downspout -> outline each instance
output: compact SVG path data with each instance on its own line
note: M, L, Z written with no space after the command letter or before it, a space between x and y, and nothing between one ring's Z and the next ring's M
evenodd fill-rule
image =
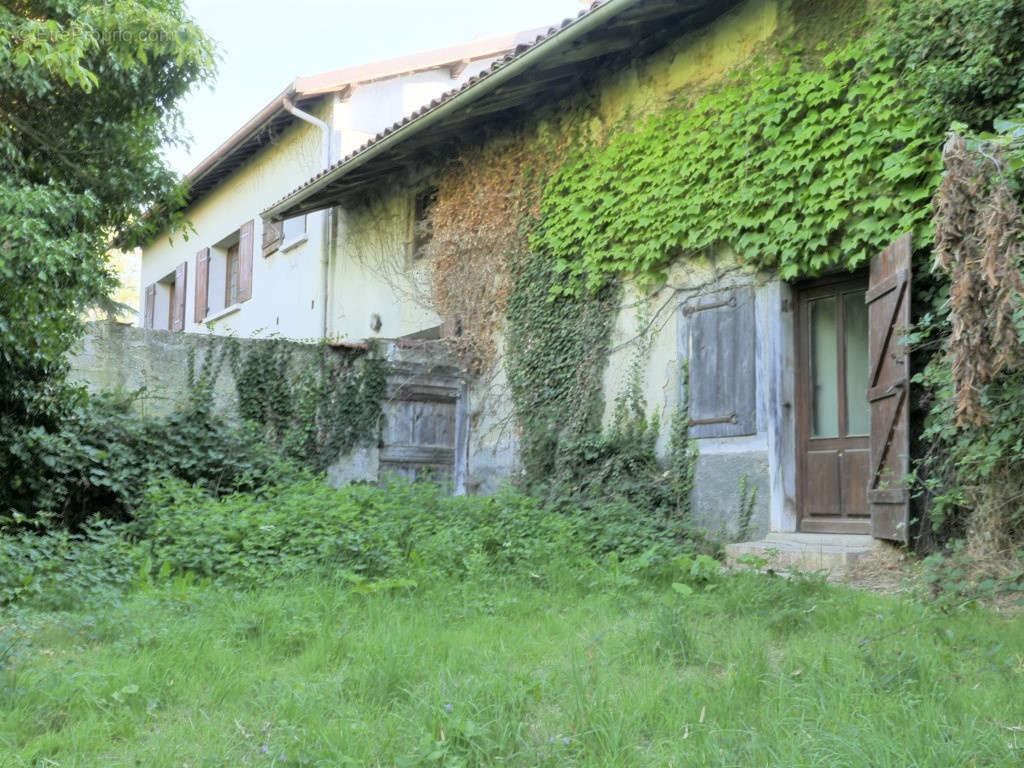
M321 212L322 221L321 248L321 339L326 339L328 332L328 302L330 257L331 239L333 234L330 209ZM320 129L322 134L322 148L321 171L325 170L330 166L331 158L332 131L330 126L325 122L310 114L296 107L287 96L282 98L282 105L284 109L294 116Z

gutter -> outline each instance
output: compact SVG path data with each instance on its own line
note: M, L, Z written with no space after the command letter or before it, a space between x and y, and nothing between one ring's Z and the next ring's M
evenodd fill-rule
M329 210L321 213L321 322L321 338L326 338L328 329L328 306L331 239L333 234ZM331 158L332 131L330 126L325 122L295 106L288 96L284 96L281 100L282 107L295 117L319 128L322 135L322 155L321 166L324 171L330 166Z
M458 92L433 110L429 110L409 121L356 155L263 211L264 219L281 220L283 213L295 203L326 187L337 178L388 151L411 135L427 130L437 122L495 90L546 56L574 42L579 37L600 26L619 13L643 0L608 0L604 4L574 20L570 24L537 43L519 56L513 57L510 61L475 84Z

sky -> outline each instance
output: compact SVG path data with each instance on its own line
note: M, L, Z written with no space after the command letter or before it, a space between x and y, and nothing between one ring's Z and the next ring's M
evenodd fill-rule
M216 81L195 89L182 103L186 128L193 138L189 149L168 147L165 157L176 172L187 173L299 75L311 74L554 24L579 12L590 3L577 0L244 0L188 0L191 15L218 44L220 59Z

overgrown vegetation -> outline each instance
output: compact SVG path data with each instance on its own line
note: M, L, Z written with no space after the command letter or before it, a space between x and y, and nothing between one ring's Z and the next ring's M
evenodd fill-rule
M102 0L43 0L0 5L0 221L0 477L0 517L20 507L37 468L22 463L39 430L54 432L80 403L76 394L65 387L66 352L81 332L83 310L104 301L114 284L105 264L112 237L130 247L163 217L140 218L139 211L153 207L171 211L179 207L184 191L162 160L161 147L178 142L183 137L176 102L195 84L211 74L214 46L188 16L181 0L106 1Z
M916 380L925 387L931 401L923 435L929 449L917 468L923 490L930 495L930 526L948 536L969 536L974 554L984 559L1013 550L1024 538L1024 484L1024 378L1021 370L1024 306L1021 271L1024 267L1024 218L1020 206L1024 160L1024 117L996 122L1000 133L963 137L953 133L946 147L947 172L936 198L936 269L949 277L949 291L940 293L931 312L924 317L915 340L920 344L930 344L938 350Z
M295 473L254 425L237 424L215 411L208 400L194 395L185 406L167 416L144 416L135 411L129 397L100 396L82 399L79 406L65 415L59 430L33 428L11 448L18 461L29 469L12 482L14 496L7 514L0 518L0 529L23 526L77 530L91 519L128 520L134 515L152 478L167 473L219 495L252 488Z
M264 439L288 458L320 472L357 446L371 444L378 438L387 378L387 364L373 349L349 351L332 349L325 345L302 350L294 343L283 340L270 340L242 347L237 341L223 349L229 357L237 392L240 417L260 428ZM212 365L203 373L203 386L210 388L215 384L219 361L206 360Z
M144 521L152 536L130 546L111 529L71 546L0 539L0 589L9 589L13 550L34 546L13 564L52 562L0 615L0 745L8 762L150 765L261 764L289 767L354 765L463 766L661 766L677 764L824 766L861 763L866 749L878 765L1016 765L1024 748L1019 731L1019 675L1024 646L1021 619L1005 619L963 604L947 614L909 601L831 587L821 575L784 577L725 571L711 558L665 550L630 555L590 548L585 524L545 513L535 500L509 491L489 500L441 498L429 485L334 490L304 481L292 487L216 501L178 484L164 487Z
M386 363L372 352L351 352L278 340L228 341L212 349L199 361L190 353L185 402L168 415L144 415L135 405L144 394L79 396L76 407L67 412L57 428L36 427L25 432L9 449L24 470L9 479L7 515L0 515L0 529L28 525L77 531L93 519L124 521L132 519L153 479L168 475L216 497L253 489L298 475L300 468L319 473L356 446L374 442L378 437L387 371ZM215 400L214 390L226 366L233 370L238 412Z
M545 187L540 221L530 245L556 259L560 293L592 290L623 274L658 281L671 261L722 242L730 244L743 261L754 266L775 268L783 278L813 275L829 267L855 268L886 246L895 233L914 230L920 238L930 217L929 200L941 170L935 149L943 127L934 114L916 112L891 63L863 38L828 55L819 66L807 66L797 54L767 57L693 100L680 102L650 117L635 130L621 133L599 150L586 153L563 165Z

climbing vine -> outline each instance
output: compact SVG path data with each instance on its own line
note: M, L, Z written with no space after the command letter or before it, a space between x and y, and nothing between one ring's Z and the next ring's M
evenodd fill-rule
M528 481L537 481L552 476L559 462L560 448L567 442L599 430L603 408L602 376L607 359L607 349L619 294L618 286L609 285L596 292L552 301L550 292L557 283L557 276L549 260L539 253L530 253L517 265L508 300L506 366L511 394L521 432L521 456Z
M895 233L912 230L921 238L927 233L930 196L937 184L941 167L937 150L943 128L932 115L916 113L891 61L872 39L859 39L824 57L820 67L805 66L797 52L765 57L692 101L684 100L648 118L637 130L620 134L606 146L560 167L544 188L540 225L533 233L530 245L553 256L560 278L559 293L589 291L622 274L660 280L666 267L679 256L725 242L752 266L774 268L784 278L815 274L829 267L856 268L886 245Z
M312 359L296 354L296 345L283 340L268 340L249 345L243 350L237 342L228 347L242 418L260 426L269 442L278 446L285 455L320 471L358 445L376 442L387 375L386 362L370 353L335 350L321 344Z
M543 127L534 132L515 131L464 152L439 175L437 197L429 217L433 236L425 250L429 259L432 303L439 315L457 324L458 334L452 339L473 371L489 370L496 358L496 336L503 323L516 265L523 260L527 242L524 235L536 219L541 185L561 158L560 151L568 140L566 134Z
M931 539L966 535L973 553L988 556L1010 553L1024 540L1024 513L1020 503L1024 490L1024 270L1024 106L1013 119L996 120L997 133L960 136L954 132L945 146L946 173L935 200L935 275L942 280L941 289L911 338L919 346L936 350L915 379L925 394L926 415L921 442L923 448L915 467L918 489L927 501L925 534Z

